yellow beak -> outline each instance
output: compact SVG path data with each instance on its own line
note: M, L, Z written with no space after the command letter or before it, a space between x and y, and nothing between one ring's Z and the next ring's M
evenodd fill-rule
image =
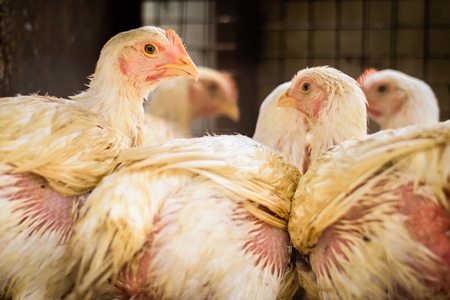
M288 95L290 91L290 89L286 89L288 90L278 99L277 106L280 107L289 107L298 109L297 108L297 101L292 97Z
M166 64L158 67L157 69L167 69L172 74L194 79L196 82L198 79L198 70L196 66L189 56L188 55L180 54L177 58L177 63L171 64Z
M238 122L240 118L240 110L238 104L238 103L230 101L224 101L222 105L221 104L221 109L222 113L230 119L235 122Z

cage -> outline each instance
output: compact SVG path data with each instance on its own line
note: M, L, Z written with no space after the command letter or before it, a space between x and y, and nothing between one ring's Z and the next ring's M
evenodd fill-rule
M236 78L239 86L242 118L238 124L222 119L200 121L195 127L196 134L201 134L205 131L223 133L238 132L252 136L254 130L260 104L277 85L291 79L295 72L306 67L325 65L334 67L355 78L370 66L379 69L396 69L423 80L429 84L439 100L442 121L450 118L450 2L442 0L357 0L277 1L273 0L245 1L181 0L176 1L162 0L144 0L142 4L142 20L144 25L151 24L174 29L183 37L188 50L197 64L230 71ZM378 130L377 125L370 121L369 125L371 132Z

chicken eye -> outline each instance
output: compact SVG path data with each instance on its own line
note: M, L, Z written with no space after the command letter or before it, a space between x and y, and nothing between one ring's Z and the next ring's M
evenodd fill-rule
M387 90L387 86L385 85L381 85L377 87L377 91L383 93L381 92L385 92Z
M310 90L311 87L309 83L305 83L301 86L302 90L302 91L306 92Z
M148 54L154 54L156 51L156 47L154 45L150 44L146 44L144 47L144 51Z
M208 85L208 89L210 92L214 92L218 90L218 87L216 83L212 83Z

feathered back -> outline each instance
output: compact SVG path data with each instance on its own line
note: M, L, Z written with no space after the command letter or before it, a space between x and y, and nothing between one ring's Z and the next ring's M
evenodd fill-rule
M103 176L110 173L115 167L114 159L120 151L131 146L131 140L95 114L88 111L79 103L53 97L32 95L1 99L0 120L0 161L11 165L15 172L32 172L45 177L53 188L64 194L73 195L84 193L93 188ZM22 105L17 105L18 101Z
M287 161L280 155L251 139L240 135L232 136L220 136L173 140L163 144L146 146L129 149L121 154L118 160L122 163L118 172L124 172L137 171L142 168L152 169L156 173L171 169L178 169L195 173L208 178L220 184L224 189L245 197L249 200L242 204L258 218L273 226L284 229L290 212L290 199L296 188L299 177L299 173L296 167Z
M291 82L287 82L280 85L267 96L261 105L253 139L284 155L288 161L292 162L298 168L302 171L303 165L304 153L306 142L306 133L307 129L306 122L302 115L299 111L289 108L278 108L277 104L280 97L290 86Z
M378 132L361 139L355 139L349 140L334 148L319 159L301 179L294 200L290 221L294 245L306 251L314 246L321 232L328 226L344 216L364 192L371 188L379 181L388 180L390 175L399 172L403 173L406 177L404 182L408 180L415 184L424 183L433 186L435 191L445 186L449 186L450 167L443 162L450 161L450 121L434 125L422 126L410 126L395 130L387 130ZM439 192L443 198L436 199L441 204L448 207L443 194ZM429 168L432 161L434 168ZM375 174L379 175L371 179Z
M444 210L447 216L450 212L450 204L447 199L450 188L450 122L425 126L411 126L398 129L381 131L361 139L353 139L345 142L326 153L313 165L301 179L293 201L292 211L289 221L289 232L294 246L304 254L316 255L311 262L319 266L324 256L336 262L328 264L326 273L316 269L321 274L313 278L306 272L300 272L301 277L311 294L316 295L338 296L344 299L358 298L365 296L375 299L384 298L398 293L396 284L407 286L414 282L414 290L424 294L416 295L420 299L434 299L429 289L423 288L417 278L423 277L420 272L429 269L439 269L440 262L432 252L412 240L410 235L401 224L405 221L405 216L397 213L404 198L400 193L407 187L417 195L424 195ZM315 249L320 243L325 248L325 243L330 242L330 247L339 249L325 254ZM325 236L325 232L334 232L335 241ZM353 289L347 284L352 281L358 288ZM405 202L408 207L416 203ZM354 268L363 263L364 268ZM430 281L441 279L429 277ZM353 292L362 294L348 294Z

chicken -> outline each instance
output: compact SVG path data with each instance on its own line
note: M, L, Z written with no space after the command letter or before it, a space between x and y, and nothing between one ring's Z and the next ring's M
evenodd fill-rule
M367 115L365 107L365 96L355 80L337 69L325 66L307 68L299 71L292 80L290 86L278 100L277 104L281 109L290 109L295 108L300 124L306 124L306 133L305 150L299 149L298 156L303 156L303 171L307 170L311 162L317 160L328 148L352 137L359 137L365 135L367 131ZM339 103L340 106L352 108L348 110L340 109L333 103ZM344 122L348 126L341 126Z
M367 130L366 123L367 117L365 107L365 96L354 79L333 68L327 67L317 67L300 70L290 82L281 85L272 93L273 99L269 95L263 103L258 121L257 129L263 116L268 119L272 116L278 116L273 126L267 126L268 136L276 136L281 132L289 137L289 131L278 130L275 124L287 123L290 131L296 130L296 134L290 138L285 139L291 142L289 144L281 138L274 146L291 160L295 161L303 174L307 171L311 162L311 156L318 157L331 146L350 137L364 135ZM337 112L329 111L332 100L354 108L352 112L341 115ZM346 130L340 131L339 123L343 117L347 117L353 126ZM318 135L318 130L311 126L318 123L319 126L330 125L329 134ZM336 118L325 120L318 115L320 110L327 111ZM299 290L294 299L310 299L304 296L304 290ZM274 112L267 111L263 114L269 103L273 107L279 106L278 111ZM302 259L298 257L298 253L294 253L294 258L300 266ZM312 109L307 109L308 105L312 105ZM294 111L291 107L297 108ZM270 128L273 132L271 135Z
M75 289L68 299L260 299L290 298L297 288L295 270L290 264L291 249L285 225L290 211L290 205L299 177L297 168L267 147L247 137L223 135L184 139L177 139L157 145L153 144L124 151L119 159L122 163L120 169L104 179L87 199L74 230L77 234L69 242L66 265L73 267L67 269L67 274L77 274Z
M253 139L284 155L287 160L291 162L302 172L304 168L304 153L306 145L306 133L308 129L306 122L306 118L302 118L300 114L296 111L291 109L278 109L278 100L289 88L292 82L285 82L273 90L265 99L261 105L254 134Z
M348 141L337 147L316 162L301 180L295 198L289 223L289 231L294 246L307 257L311 266L299 267L300 274L312 298L331 299L448 299L450 295L450 200L450 171L448 162L450 158L450 122L441 124L413 126L379 132L364 138Z
M399 71L389 69L378 71L372 69L368 69L357 79L366 96L368 103L367 110L369 117L379 124L381 129L394 129L410 125L431 124L435 124L439 122L439 109L438 102L435 95L429 85L423 81L408 75Z
M145 118L143 130L144 132L144 144L157 143L168 141L173 139L182 138L192 137L190 132L186 129L181 128L172 123L158 117L146 113Z
M386 130L367 136L362 129L359 134L346 134L349 140L345 141L344 133L354 128L364 128L366 122L352 104L336 98L330 98L325 102L314 100L301 99L290 101L280 99L281 105L288 104L309 116L311 124L311 165L300 181L293 201L288 226L289 235L294 246L300 253L297 265L300 278L311 299L448 299L450 295L450 199L449 170L450 150L450 123L406 127L394 130ZM314 155L314 150L323 146L325 140L338 145L321 155ZM358 95L359 107L364 103L364 99ZM329 83L321 87L330 88ZM310 94L314 91L309 84ZM303 93L300 87L297 92Z
M143 98L160 83L176 76L197 77L196 68L175 32L149 26L121 33L110 39L102 49L96 68L87 90L75 96L71 100L39 95L20 96L0 99L0 245L0 297L19 299L60 299L72 282L54 286L52 278L66 268L58 262L66 248L65 243L73 233L72 227L88 194L104 176L112 172L117 165L116 158L124 149L142 144L142 127L144 119Z
M103 49L95 72L87 90L73 97L76 101L36 95L0 98L0 162L11 164L16 172L29 171L46 177L52 187L67 194L81 194L91 189L103 175L109 173L114 167L110 162L117 154L120 149L143 144L142 128L144 120L142 105L144 97L161 82L180 75L192 78L197 77L197 71L176 33L170 30L166 31L153 27L145 27L120 34L108 41Z
M191 131L192 123L199 118L210 118L222 115L229 117L233 121L239 121L238 91L235 83L231 75L225 72L220 72L211 68L203 67L198 67L198 82L184 78L179 77L169 81L161 85L151 93L149 102L145 106L147 122L149 122L147 142L160 142L171 139L174 137L192 137L193 135ZM160 140L154 135L155 131L154 126L156 122L159 126L161 131L169 134L166 140L163 135ZM163 125L160 120L168 122L168 127Z
M290 206L290 199L294 193L299 175L298 169L266 146L243 136L208 136L200 138L174 140L161 144L134 148L123 152L119 160L123 162L119 170L103 180L86 201L74 230L76 234L70 242L67 258L68 274L77 274L77 285L69 299L98 298L203 299L289 299L298 288L291 264L290 243L285 228ZM328 90L316 89L316 81L335 82L337 76L342 76L337 70L329 68L314 68L299 72L293 81L294 87L307 84L326 101L324 93L340 94L352 88L359 89L361 103L351 98L348 102L357 104L363 120L365 116L364 95L354 80ZM299 97L292 88L284 97L286 102L289 95ZM291 124L286 124L285 132L298 130ZM262 121L260 128L266 128Z

